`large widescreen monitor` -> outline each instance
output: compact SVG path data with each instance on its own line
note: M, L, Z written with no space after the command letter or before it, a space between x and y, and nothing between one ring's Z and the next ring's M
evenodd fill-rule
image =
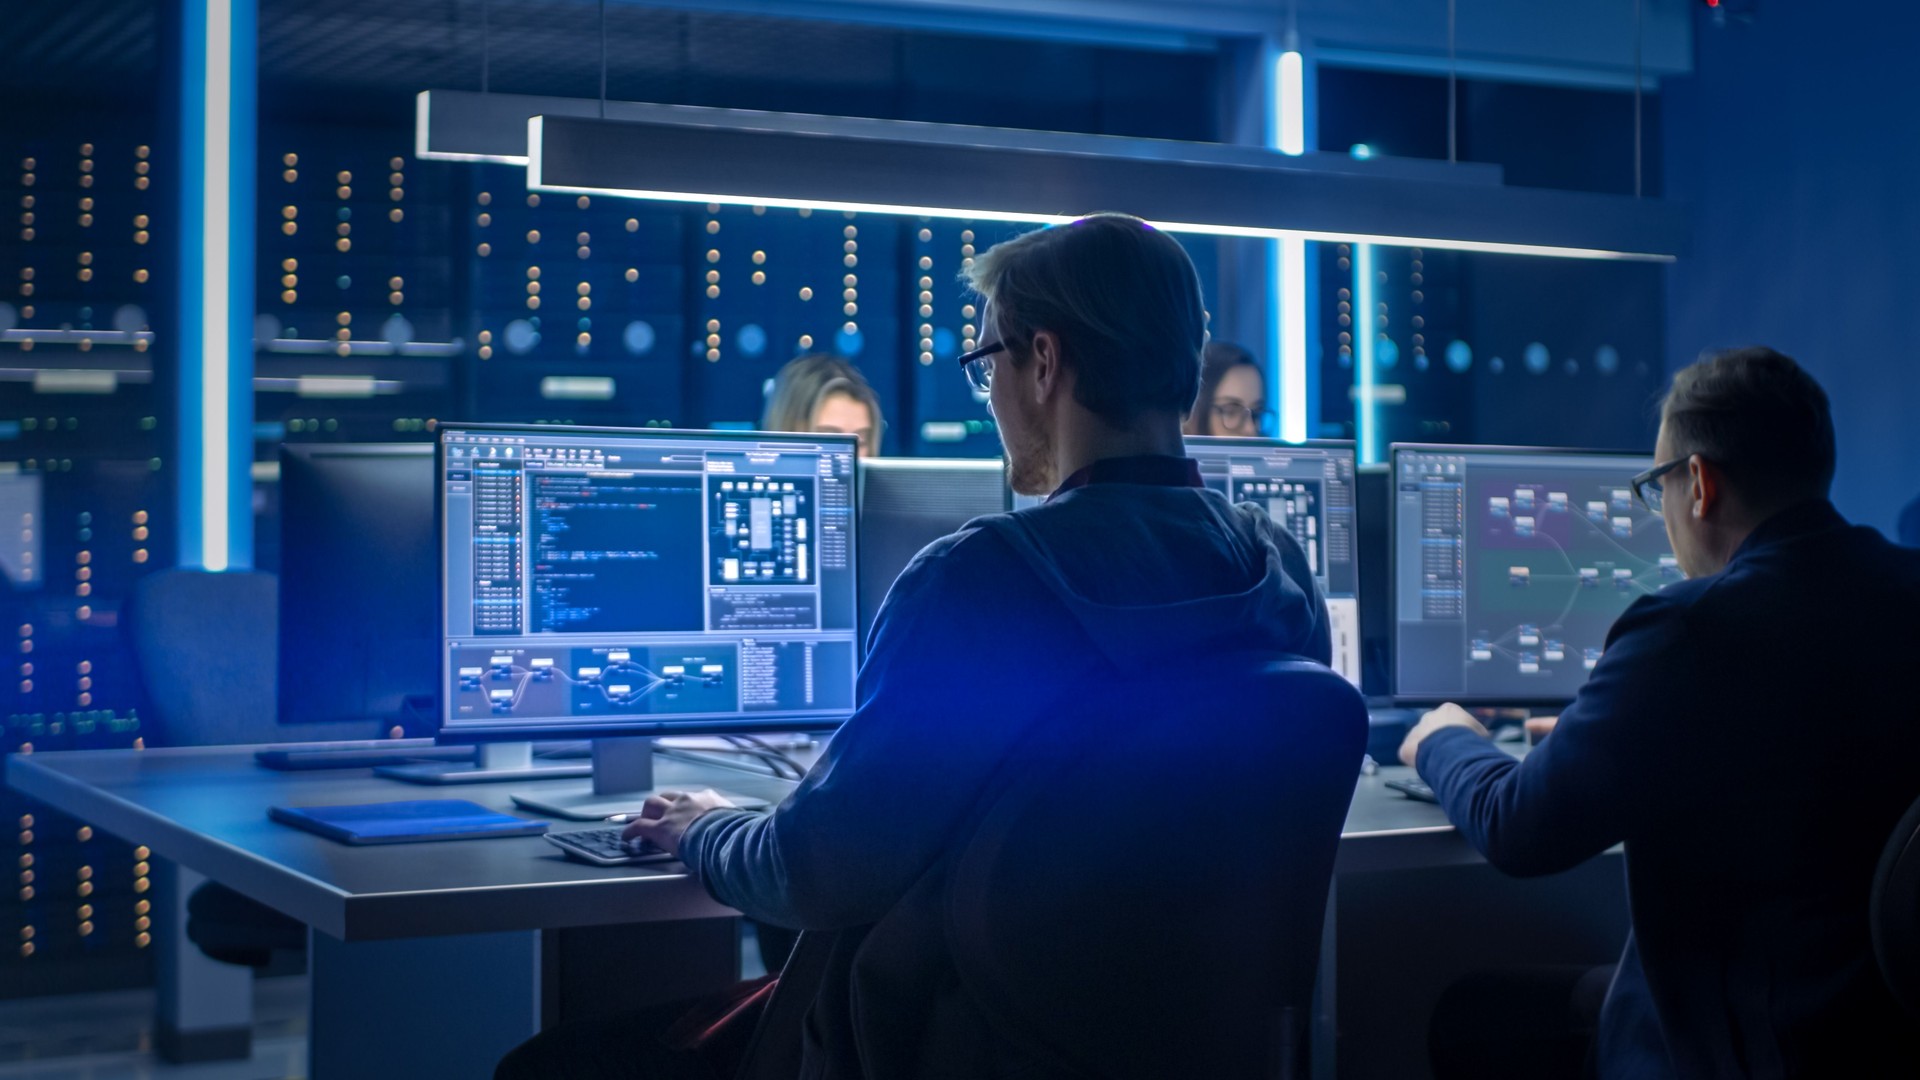
M461 425L444 425L439 440L442 583L442 738L509 739L604 737L829 727L852 715L858 655L855 444L853 436Z
M1573 697L1598 662L1613 623L1633 601L1681 578L1660 517L1634 501L1629 479L1650 465L1648 457L1627 453L1495 447L1395 445L1390 453L1393 478L1394 649L1395 697L1401 701L1528 705L1562 704Z

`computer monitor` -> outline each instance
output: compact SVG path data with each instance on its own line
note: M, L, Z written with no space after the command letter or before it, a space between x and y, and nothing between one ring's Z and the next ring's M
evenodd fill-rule
M1004 511L1005 486L1004 465L999 459L871 458L859 462L860 571L860 637L864 643L890 587L916 554L932 542L957 531L971 519Z
M281 723L370 721L391 724L418 715L420 727L431 723L439 666L439 620L434 616L439 566L434 531L434 448L428 443L407 444L285 445L280 450L281 522L278 677Z
M1393 538L1395 698L1407 703L1447 701L1495 705L1555 705L1571 700L1599 660L1611 625L1633 601L1681 578L1660 518L1633 499L1628 480L1651 464L1646 456L1632 453L1498 447L1395 445L1391 449L1394 490Z
M1392 696L1392 558L1391 554L1392 474L1387 463L1360 465L1357 469L1356 541L1359 576L1359 617L1361 629L1361 688L1369 699L1386 699Z
M1204 483L1236 503L1257 502L1301 544L1313 576L1326 598L1331 623L1334 669L1358 687L1362 680L1356 516L1356 474L1354 445L1351 441L1313 440L1296 444L1273 439L1188 436L1185 440L1186 455L1198 463ZM1010 506L1016 511L1044 503L1043 497L1010 495Z
M1351 441L1315 440L1297 444L1270 439L1190 436L1185 440L1187 455L1198 463L1203 481L1235 503L1254 502L1265 508L1275 523L1285 527L1306 553L1309 568L1326 599L1331 627L1333 669L1358 687L1362 682L1355 448Z
M630 796L650 786L650 749L634 751L635 737L832 728L853 714L858 651L855 437L849 436L525 426L442 425L439 440L442 740L460 741L594 738L596 794L515 799L524 806L577 818L637 808ZM602 775L622 741L623 776Z

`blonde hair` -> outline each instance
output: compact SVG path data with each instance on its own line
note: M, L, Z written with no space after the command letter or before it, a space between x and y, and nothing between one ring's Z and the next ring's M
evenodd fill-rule
M834 394L844 394L865 406L872 416L875 451L884 428L884 419L878 396L858 369L846 357L822 353L803 356L784 365L776 375L774 389L769 397L761 426L766 431L806 432L812 429L813 419L822 402Z

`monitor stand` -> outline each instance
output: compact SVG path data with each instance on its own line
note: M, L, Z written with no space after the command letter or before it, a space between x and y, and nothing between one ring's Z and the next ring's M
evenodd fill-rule
M480 743L474 762L424 762L379 767L374 770L376 775L412 783L435 786L587 777L593 774L593 766L577 761L535 763L532 742Z
M601 821L615 814L638 813L647 798L654 794L654 740L630 737L592 740L591 787L514 793L510 796L519 807L544 815L579 821ZM758 808L768 805L766 800L722 791L718 792L739 807Z

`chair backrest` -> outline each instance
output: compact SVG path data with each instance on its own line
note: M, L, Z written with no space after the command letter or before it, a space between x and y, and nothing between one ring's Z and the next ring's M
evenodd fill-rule
M1304 1021L1310 1002L1333 864L1366 740L1366 710L1358 691L1322 665L1241 655L1188 662L1172 657L1160 668L1098 686L1032 740L1009 786L987 812L955 864L949 885L948 934L962 983L999 1029L1067 1073L1122 1077L1293 1075L1304 1061Z
M1920 1015L1920 801L1915 801L1893 832L1877 869L1870 904L1871 931L1876 958L1883 975L1893 993L1910 1014Z
M171 569L140 578L123 612L122 624L136 662L155 745L188 746L263 742L279 738L276 701L278 580L270 573Z

